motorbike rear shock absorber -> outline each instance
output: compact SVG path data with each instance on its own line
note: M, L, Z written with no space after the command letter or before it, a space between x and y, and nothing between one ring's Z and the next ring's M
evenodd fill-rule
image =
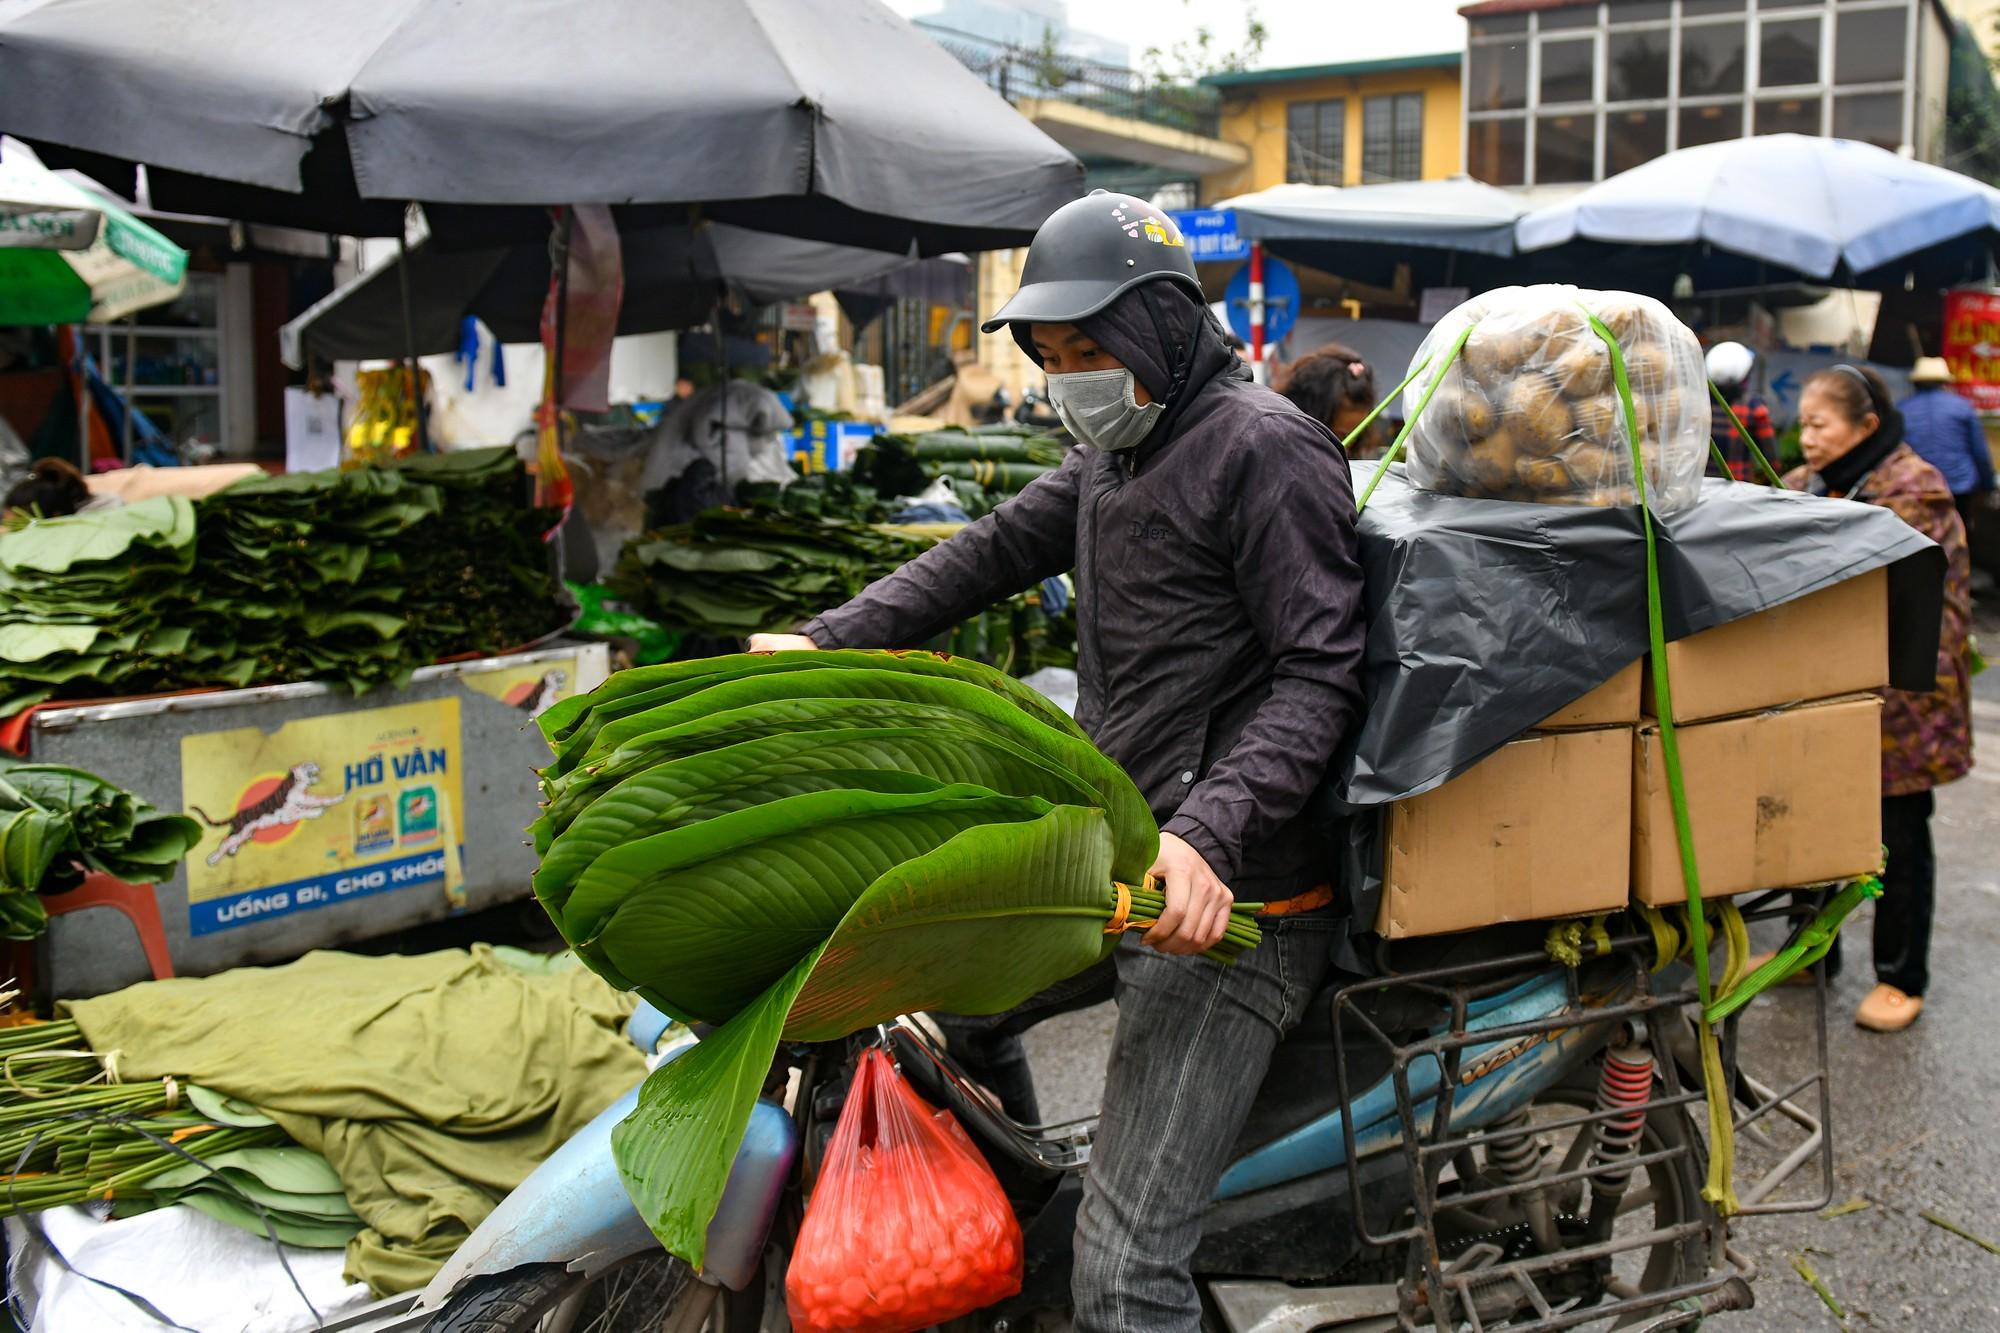
M1488 1131L1485 1155L1487 1168L1505 1184L1522 1187L1521 1205L1531 1233L1542 1252L1550 1254L1561 1247L1554 1209L1545 1189L1530 1186L1542 1173L1546 1160L1546 1145L1540 1135L1532 1131L1532 1120L1528 1109L1524 1107Z
M1589 1217L1589 1231L1594 1238L1607 1237L1634 1171L1627 1163L1639 1154L1655 1073L1654 1057L1649 1049L1634 1042L1626 1042L1606 1050L1597 1093L1597 1108L1600 1113L1613 1113L1596 1122L1596 1139L1590 1156L1592 1201Z

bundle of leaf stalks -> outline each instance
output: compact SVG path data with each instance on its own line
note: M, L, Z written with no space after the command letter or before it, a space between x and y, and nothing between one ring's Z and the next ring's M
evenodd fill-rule
M265 1116L220 1094L169 1079L137 1083L117 1082L115 1057L89 1051L75 1023L50 1021L0 1029L0 1194L0 1216L108 1199L123 1215L174 1202L187 1202L259 1233L266 1219L242 1200L253 1197L290 1243L342 1245L361 1227L334 1180L326 1198L331 1171L318 1156L299 1148ZM272 1191L262 1180L281 1171L280 1183L301 1188Z
M46 929L47 913L38 895L73 889L88 870L97 870L132 883L149 884L165 880L200 839L201 827L189 817L157 811L141 798L89 772L64 766L23 763L0 756L0 938L33 940Z
M316 679L341 681L356 691L404 681L416 668L452 655L498 652L558 629L565 616L543 537L555 516L530 507L527 476L511 448L415 458L397 466L252 478L194 504L174 496L36 523L0 537L0 717L42 700Z

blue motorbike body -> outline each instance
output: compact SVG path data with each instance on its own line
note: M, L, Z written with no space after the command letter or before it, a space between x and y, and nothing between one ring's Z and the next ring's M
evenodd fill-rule
M657 1244L619 1179L611 1153L611 1132L637 1105L637 1088L610 1106L546 1161L487 1218L426 1290L422 1304L435 1306L470 1277L541 1263L558 1263L592 1273ZM759 1101L709 1235L705 1273L739 1291L754 1274L799 1147L798 1127L781 1106ZM1334 1109L1236 1161L1219 1184L1216 1198L1227 1200L1326 1171L1346 1159L1343 1120L1352 1115L1358 1155L1364 1158L1396 1146L1403 1136L1392 1077L1357 1093L1347 1111ZM1586 1053L1592 1030L1586 1022L1548 1038L1493 1042L1467 1049L1451 1120L1460 1132L1502 1121L1559 1078ZM1472 1005L1468 1013L1469 1030L1493 1029L1558 1014L1570 1004L1563 978L1548 974ZM1434 1107L1443 1070L1435 1059L1419 1059L1408 1067L1409 1093L1421 1120ZM665 1018L643 1003L629 1031L648 1047L666 1026Z
M638 1105L638 1087L603 1109L588 1125L552 1154L486 1218L425 1289L420 1305L435 1308L470 1278L537 1264L561 1264L586 1273L596 1273L629 1256L659 1246L620 1180L611 1149L612 1132ZM778 1103L757 1101L716 1215L708 1231L704 1274L732 1290L743 1290L753 1278L799 1148L798 1125ZM652 1049L667 1025L665 1017L642 1002L627 1032L642 1049Z

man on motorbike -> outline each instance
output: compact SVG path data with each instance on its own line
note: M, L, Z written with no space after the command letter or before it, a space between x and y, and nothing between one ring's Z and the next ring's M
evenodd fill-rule
M1134 778L1163 824L1154 874L1164 881L1166 906L1156 926L1116 955L1119 1019L1075 1244L1075 1326L1086 1333L1196 1333L1201 1307L1189 1269L1202 1218L1281 1036L1298 1022L1326 973L1339 920L1327 879L1333 859L1301 812L1357 712L1363 631L1353 495L1344 454L1327 430L1284 398L1254 383L1207 311L1192 261L1173 221L1140 199L1100 191L1057 210L1036 234L1018 292L982 328L1006 327L1047 372L1050 400L1078 444L1061 467L979 521L793 635L756 635L753 650L910 646L1047 577L1074 568L1078 583L1079 723ZM1219 940L1236 898L1268 903L1263 945L1228 969L1196 956Z

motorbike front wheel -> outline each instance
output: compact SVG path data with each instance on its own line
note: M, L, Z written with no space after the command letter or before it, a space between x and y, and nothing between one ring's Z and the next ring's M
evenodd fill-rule
M782 1292L769 1291L768 1268L762 1266L742 1293L696 1283L685 1263L658 1251L631 1258L588 1279L557 1265L537 1265L471 1281L425 1326L424 1333L765 1333L784 1326ZM782 1322L767 1324L767 1313Z

